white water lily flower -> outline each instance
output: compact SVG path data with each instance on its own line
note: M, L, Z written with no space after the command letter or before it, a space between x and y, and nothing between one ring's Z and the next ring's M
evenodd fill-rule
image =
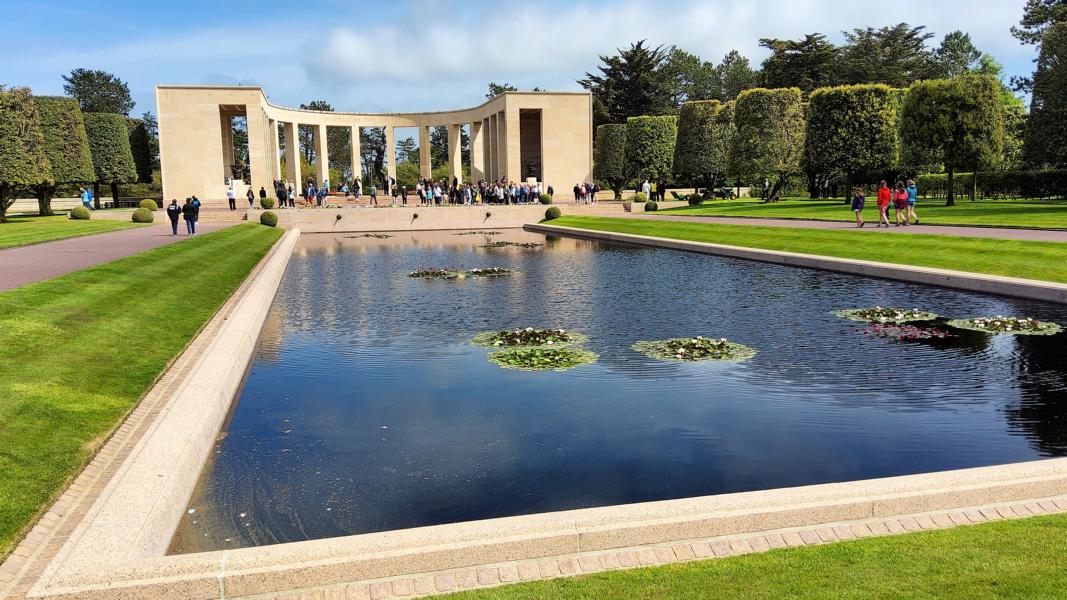
M548 340L547 343L548 345L552 345L554 342L552 340Z
M527 327L526 330L527 332L531 332L534 331L534 328L530 327Z

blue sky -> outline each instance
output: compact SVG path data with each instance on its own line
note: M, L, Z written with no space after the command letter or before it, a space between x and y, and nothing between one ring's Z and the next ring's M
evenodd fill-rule
M1031 73L1034 51L1015 42L1008 28L1019 20L1025 0L901 0L870 2L855 0L764 0L494 1L397 0L368 2L357 0L253 1L249 0L165 2L34 0L0 0L8 34L0 38L0 84L30 86L38 94L62 93L61 75L77 67L109 70L128 82L137 105L133 112L155 111L153 88L157 83L188 84L204 83L262 85L273 102L293 106L321 97L339 110L368 111L444 110L480 104L488 81L507 81L522 88L579 89L574 81L598 64L597 55L645 37L655 44L672 44L716 61L735 47L757 64L767 55L758 45L759 37L796 37L818 30L839 41L842 29L909 22L924 25L939 38L955 28L971 33L977 47L994 55L1010 75Z

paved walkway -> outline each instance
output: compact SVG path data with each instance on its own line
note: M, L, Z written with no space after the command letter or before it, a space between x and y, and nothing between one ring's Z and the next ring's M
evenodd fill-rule
M122 258L150 249L187 239L185 235L171 236L169 224L155 224L148 226L55 241L32 245L0 250L0 291L8 290ZM206 233L227 227L231 224L211 224L198 225L198 231ZM180 231L184 230L184 224L180 224Z
M867 232L901 234L924 234L1036 241L1067 242L1067 231L966 226L928 225L924 224L901 227L877 228L875 221L867 221L867 225L858 231ZM640 213L624 215L628 218L685 222L710 223L735 225L764 226L827 230L857 230L854 222L839 222L793 219L783 219L705 216L657 215Z

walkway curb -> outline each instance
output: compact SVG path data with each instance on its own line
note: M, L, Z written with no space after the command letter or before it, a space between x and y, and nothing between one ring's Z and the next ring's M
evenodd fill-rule
M682 211L667 208L668 214L662 214L658 216L683 216L693 218L718 219L722 218L733 219L743 219L755 221L774 221L778 220L823 223L834 223L847 225L853 222L850 218L842 219L833 219L809 217L794 217L784 216L762 217L747 215L710 214L686 214ZM1067 232L1067 228L1055 227L1035 227L1016 225L998 225L955 223L932 223L924 221L923 224L931 226L944 227L971 228L983 228L999 230L1014 230L1052 232Z
M894 264L710 243L542 224L531 224L524 228L529 231L560 234L577 237L716 255L798 267L830 271L928 285L933 285L976 292L1067 304L1067 284L916 266Z

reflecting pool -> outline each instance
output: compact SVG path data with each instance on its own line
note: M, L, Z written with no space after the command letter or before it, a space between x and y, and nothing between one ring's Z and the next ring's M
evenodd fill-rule
M1067 335L1024 337L957 331L948 339L901 341L864 335L864 325L834 316L836 309L879 305L923 308L948 318L1012 314L1067 323L1063 306L748 261L503 230L496 235L449 232L397 233L387 240L344 234L302 236L272 307L243 390L220 435L170 549L176 553L276 543L557 510L927 472L1067 455ZM564 372L525 372L501 368L487 361L487 350L468 343L480 331L529 326L563 328L589 336L583 347L600 355L597 363ZM635 341L699 335L722 337L759 349L759 355L742 363L682 363L654 360L630 349ZM520 272L512 276L444 281L407 278L418 267L505 267ZM482 248L498 241L543 243L533 248Z

